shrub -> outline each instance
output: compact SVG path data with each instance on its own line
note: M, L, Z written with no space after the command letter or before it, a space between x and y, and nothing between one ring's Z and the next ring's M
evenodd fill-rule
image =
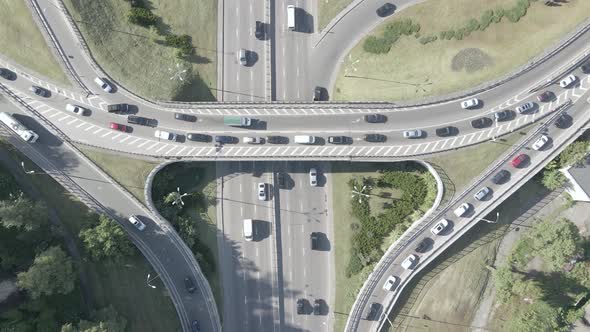
M483 31L491 24L494 14L495 13L491 10L486 10L482 15L480 20L479 27L480 30Z
M457 40L462 40L464 36L464 34L465 34L463 29L462 28L457 30L456 29L454 36Z
M447 30L446 38L447 40L451 40L454 36L455 38L455 31L453 30L449 30L448 32Z
M165 36L165 40L167 45L173 47L178 48L177 57L183 57L192 54L193 50L192 42L191 41L191 37L187 35L176 35L173 34Z
M130 23L135 24L146 27L156 25L158 17L149 10L141 7L132 7L128 14L128 19Z
M374 36L370 36L364 41L363 45L363 49L367 52L371 53L378 54L388 53L391 47L391 44L387 42L387 40L383 38L378 38Z
M422 45L423 43L423 45L434 41L437 40L438 37L435 35L428 35L430 36L425 36L421 38L419 40Z
M470 19L467 23L465 27L465 30L469 32L469 33L475 30L479 29L479 22L475 19Z

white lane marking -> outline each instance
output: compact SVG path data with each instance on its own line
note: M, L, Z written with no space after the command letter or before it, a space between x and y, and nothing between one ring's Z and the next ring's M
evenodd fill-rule
M95 125L90 124L86 129L83 130L86 131L90 130L97 127L93 126Z
M450 147L453 147L454 146L456 141L457 141L458 137L455 137L450 145Z
M410 146L407 146L406 150L401 154L406 155L407 155L412 146L413 145L408 145Z
M118 133L114 136L110 138L113 140L117 138L122 135L122 133Z
M68 122L67 125L70 125L79 120L77 119L74 118L74 119Z
M159 142L155 142L155 143L148 147L146 150L148 150L148 151L160 144Z
M173 151L178 148L178 146L174 146L169 150L167 150L165 154L167 155Z
M479 136L478 135L477 141L481 141L482 137L485 133L485 131L482 131Z
M191 149L186 155L192 155L192 152L197 148L195 147Z
M465 134L462 138L460 143L458 144L461 145L462 145L465 140L467 136Z
M68 118L70 118L70 116L68 115L66 115L61 118L57 120L60 121L60 122Z
M119 141L119 143L122 143L126 141L132 137L132 136L127 135L126 137Z
M88 123L84 122L82 122L75 127L78 128Z
M106 133L101 136L101 137L105 137L113 133L114 132L108 131Z
M176 156L177 156L183 152L183 151L187 149L187 147L181 147L183 148L179 150L176 154Z
M97 130L92 133L95 134L96 134L104 130L102 128L98 128Z
M130 145L134 144L142 139L140 138L136 138L136 139L128 143L128 145ZM139 147L143 146L144 144L148 142L146 139L146 142L142 143Z

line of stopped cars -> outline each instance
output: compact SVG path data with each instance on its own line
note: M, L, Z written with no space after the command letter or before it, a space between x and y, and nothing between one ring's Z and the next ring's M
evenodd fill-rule
M452 218L445 217L438 220L430 229L431 237L426 236L420 240L413 250L415 252L406 257L400 265L405 270L412 270L416 268L420 262L420 254L424 254L433 248L436 237L448 235L454 231ZM500 168L490 179L491 184L481 187L473 196L474 201L487 201L493 194L493 187L503 185L509 182L511 178L511 171L501 166ZM475 208L474 205L468 202L462 203L451 212L456 219L472 217ZM508 162L509 166L515 169L527 167L530 159L529 155L525 153L519 153ZM386 292L395 291L400 285L402 280L400 276L390 275L385 281L381 288ZM373 302L366 312L365 317L366 320L376 320L380 318L383 307L381 303ZM549 136L542 134L530 145L530 149L537 151L543 151L552 140ZM556 119L554 124L556 128L563 129L567 127L569 115L564 113ZM493 221L485 220L488 222L497 222L497 220Z

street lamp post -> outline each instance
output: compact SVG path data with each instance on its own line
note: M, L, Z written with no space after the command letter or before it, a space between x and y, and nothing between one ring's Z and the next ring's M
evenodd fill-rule
M154 289L157 288L155 285L150 284L150 282L154 280L160 276L158 275L157 275L154 277L150 279L150 274L148 273L147 277L146 282L148 286Z
M26 174L46 174L44 173L37 173L33 170L28 170L26 169L23 161L21 161L21 166L23 170Z

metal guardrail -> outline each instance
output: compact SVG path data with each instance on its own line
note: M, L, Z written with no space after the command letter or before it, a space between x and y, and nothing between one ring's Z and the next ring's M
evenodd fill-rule
M485 179L508 161L514 152L519 150L528 145L530 141L546 129L546 124L538 128L524 140L507 152L502 159L489 168L479 177L475 180L464 190L462 194L455 198L443 209L424 222L421 226L407 231L389 248L387 253L380 260L369 277L365 282L354 303L346 327L345 331L355 331L362 316L362 310L375 287L390 265L401 252L421 233L433 224L448 212L451 207L461 201L476 187ZM546 123L550 123L556 119L564 111L574 104L570 100L557 107L552 116Z

